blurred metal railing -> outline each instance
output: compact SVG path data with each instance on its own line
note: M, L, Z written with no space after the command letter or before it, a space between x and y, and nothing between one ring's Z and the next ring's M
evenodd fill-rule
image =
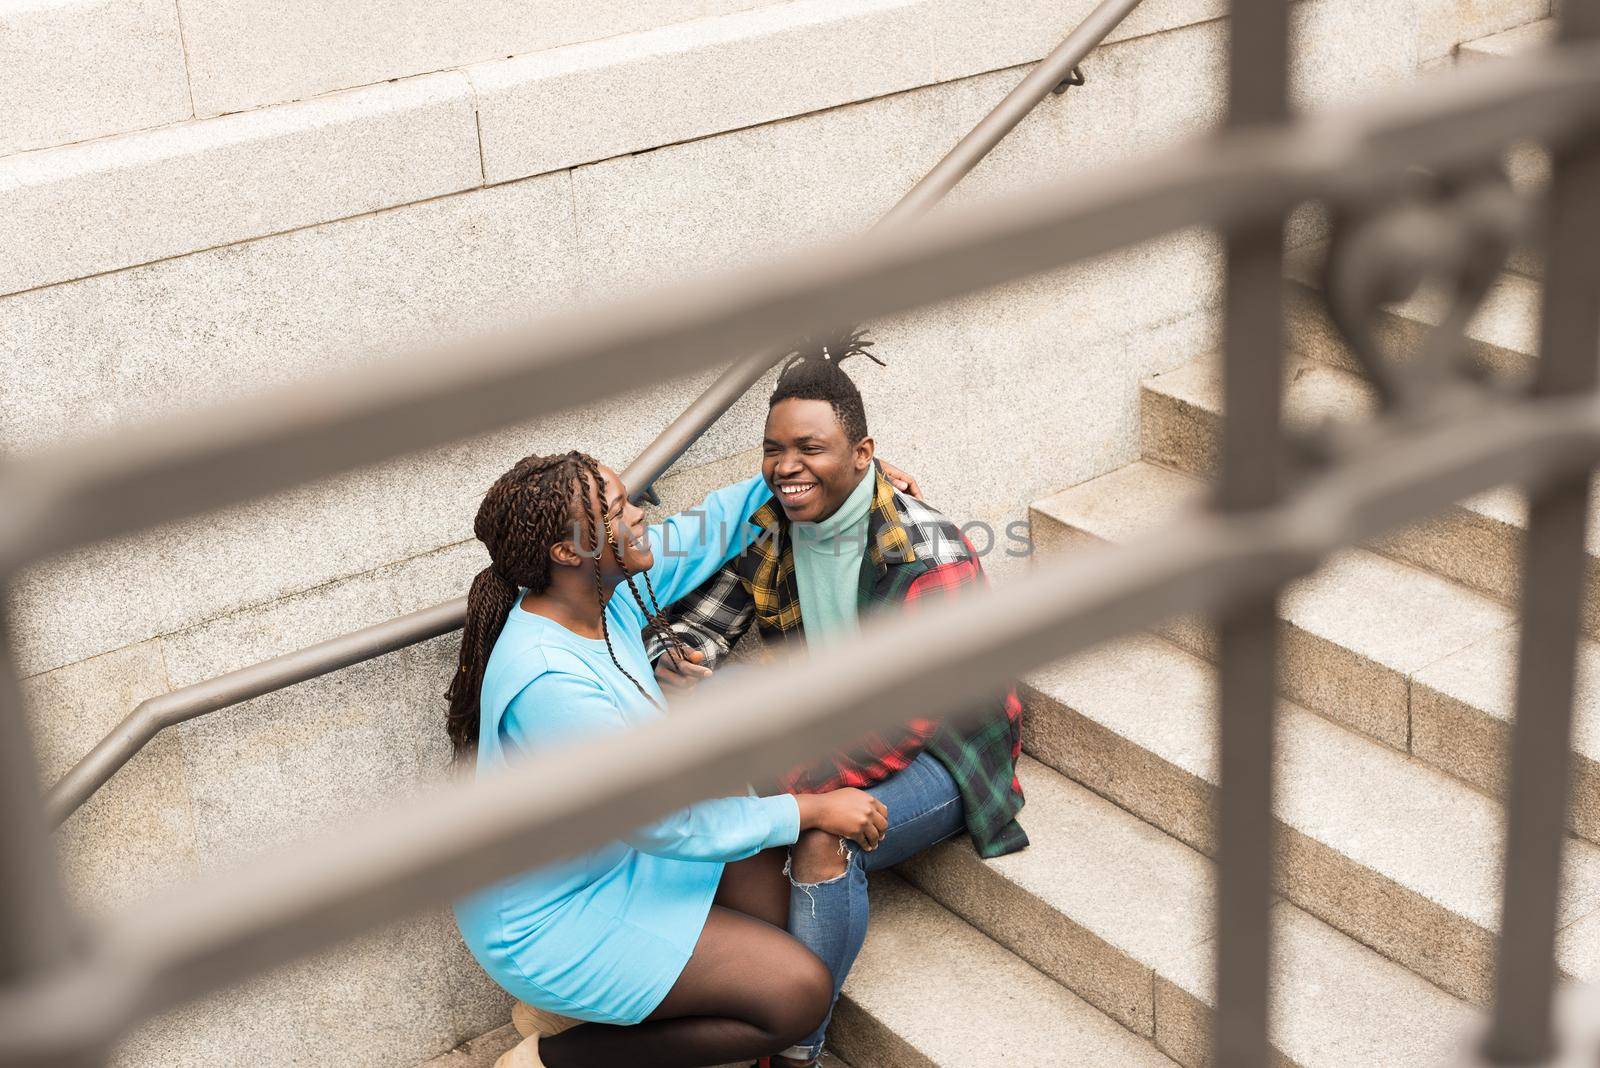
M70 914L57 881L13 664L0 661L0 1065L96 1065L126 1028L165 1008L508 874L586 849L669 809L731 791L882 723L949 712L1021 671L1177 613L1209 612L1220 620L1222 698L1217 1063L1256 1068L1268 1063L1270 795L1276 653L1269 619L1279 590L1339 550L1497 484L1523 484L1532 494L1496 1009L1488 1036L1466 1048L1461 1064L1543 1064L1558 1047L1573 1065L1600 1059L1594 1000L1555 1012L1553 950L1588 475L1600 459L1600 4L1567 2L1560 45L1484 77L1444 77L1381 106L1289 122L1284 104L1287 37L1283 0L1233 0L1233 107L1227 129L1162 154L992 205L538 324L539 329L326 378L271 395L0 467L0 576L48 553L603 397L616 382L647 386L817 323L859 321L972 292L1193 225L1217 226L1227 235L1226 431L1220 486L1211 507L1129 547L1038 568L1033 579L956 606L887 622L806 664L703 694L648 728L538 757L517 774L455 787L94 923ZM1372 326L1382 305L1431 277L1469 314L1514 241L1522 210L1495 162L1510 144L1532 138L1551 147L1557 164L1544 224L1547 261L1540 363L1531 387L1483 383L1452 315L1412 359L1389 361ZM1291 436L1280 426L1283 219L1313 198L1331 206L1334 232L1325 281L1333 315L1385 401L1373 423L1347 435Z
M46 798L47 813L56 824L64 821L162 729L461 628L465 613L465 596L142 701L53 786ZM879 220L874 229L905 223L920 217L945 196L1042 101L1063 85L1086 56L1140 4L1141 0L1104 0L983 119ZM719 418L782 357L786 349L764 338L759 349L731 365L628 466L621 476L633 499L653 499L654 482Z

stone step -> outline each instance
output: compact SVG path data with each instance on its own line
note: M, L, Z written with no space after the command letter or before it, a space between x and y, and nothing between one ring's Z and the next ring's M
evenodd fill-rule
M480 20L424 15L385 19L381 9L395 0L354 0L318 13L319 47L310 54L299 45L307 25L253 5L210 5L186 16L187 65L171 4L136 19L128 12L107 23L103 4L70 0L58 12L22 13L0 22L0 85L0 138L0 294L26 291L769 123L1015 67L1044 57L1081 17L1044 3L1005 13L948 0L712 0L576 6L568 18L540 18L521 5L503 5ZM1135 14L1109 36L1116 42L1201 23L1214 16L1188 2ZM941 153L965 128L936 133L923 118ZM92 48L82 56L61 55L77 44ZM129 52L132 37L150 43Z
M1444 576L1507 604L1517 601L1527 518L1525 498L1516 490L1504 486L1462 501L1437 515L1388 535L1373 545L1380 553ZM1145 458L1187 473L1208 475L1214 467L1222 417L1222 399L1215 360L1205 359L1145 381L1141 392L1142 442ZM1318 420L1355 423L1369 418L1376 404L1371 388L1364 378L1313 359L1294 367L1285 394L1285 423L1304 427ZM1592 525L1588 533L1587 591L1582 610L1583 627L1589 636L1600 639L1600 525Z
M893 47L916 32L933 0L905 3L771 3L633 33L597 33L603 39L569 44L520 33L528 53L513 56L481 40L459 52L458 62L406 71L328 86L316 78L287 95L255 100L226 87L239 69L210 70L211 48L237 28L214 16L196 21L200 117L0 159L0 239L12 253L0 266L0 293L17 292L404 205L987 71L986 58L1014 64L1015 35L1039 29L1008 24L973 54ZM817 53L843 59L849 78L794 78ZM371 0L347 12L357 25L372 25ZM381 39L364 32L331 37L371 48ZM1042 35L1021 50L1041 54L1054 42ZM304 26L279 18L277 32L304 33ZM406 25L407 38L430 38Z
M521 1041L521 1037L509 1022L493 1030L466 1041L446 1052L419 1064L416 1068L492 1068L498 1058Z
M1282 602L1282 691L1290 698L1395 748L1407 750L1409 737L1409 680L1415 673L1512 624L1512 616L1502 605L1433 574L1360 549L1338 554L1317 573L1291 586ZM1119 542L1158 525L1196 499L1203 487L1195 479L1140 461L1035 504L1036 544L1042 553L1065 539ZM1213 644L1208 630L1184 620L1163 626L1161 632L1196 655L1209 656ZM1062 535L1044 532L1051 524L1064 529Z
M1496 0L1489 2L1472 1L1432 4L1417 10L1418 58L1425 70L1436 65L1453 62L1459 48L1464 44L1547 17L1551 11L1551 0Z
M1498 33L1463 43L1456 53L1456 66L1476 66L1526 54L1553 44L1558 31L1555 18L1544 18ZM1513 182L1523 191L1536 192L1548 186L1550 165L1549 153L1540 146L1530 143L1515 145L1505 156ZM1542 278L1544 274L1543 259L1525 246L1513 252L1510 269L1531 278ZM1492 67L1484 67L1484 74L1492 77Z
M1508 271L1495 282L1466 331L1466 344L1476 360L1499 375L1521 380L1530 373L1538 348L1542 284L1523 274ZM1326 314L1321 275L1327 249L1317 244L1292 251L1286 258L1287 298L1292 314L1291 346L1304 356L1360 375L1365 373ZM1445 314L1438 297L1424 293L1386 308L1377 325L1377 342L1385 351L1406 354L1416 351L1423 337Z
M508 1023L501 1027L470 1040L439 1056L422 1063L418 1068L492 1068L500 1056L517 1045L523 1037ZM830 1052L825 1052L818 1062L818 1068L851 1068L845 1062ZM735 1064L725 1065L720 1068L749 1068L748 1061Z
M1500 899L1501 805L1465 785L1417 761L1286 702L1280 709L1275 798L1279 892L1291 903L1456 996L1480 1006L1490 999ZM1034 757L1203 853L1214 850L1213 808L1217 790L1215 679L1210 665L1158 637L1138 634L1035 673L1024 681L1024 744ZM1561 896L1557 963L1562 975L1586 979L1595 974L1600 940L1600 847L1573 838L1567 848L1567 880Z
M1495 796L1504 796L1514 710L1517 637L1515 627L1489 636L1414 675L1411 687L1411 749L1415 756ZM1584 638L1579 645L1579 676L1574 698L1569 827L1590 842L1600 842L1600 644Z
M1412 755L1494 796L1503 794L1512 715L1516 630L1512 617L1468 590L1375 553L1356 550L1339 555L1324 571L1292 587L1282 606L1283 690L1291 699ZM1192 478L1140 461L1034 504L1031 517L1034 544L1041 554L1099 541L1120 542L1169 520L1201 494L1203 485ZM1600 842L1600 644L1586 638L1580 641L1581 680L1575 701L1571 827L1589 841ZM1209 632L1189 621L1177 621L1159 630L1188 651L1207 657L1213 652Z
M1554 43L1557 35L1557 21L1553 18L1545 18L1462 44L1458 50L1458 62L1465 64L1523 55Z
M847 980L829 1031L829 1045L856 1068L965 1068L975 1065L1033 1068L1048 1064L1170 1067L1173 1063L1156 1048L893 874L874 876L871 893L871 932Z
M473 87L461 72L440 72L259 110L176 124L0 158L0 239L12 252L0 267L0 294L18 292L460 192L484 184Z
M0 156L177 121L192 115L177 5L144 2L106 3L102 0L57 0L51 3L0 3ZM271 58L280 66L286 54L279 52Z
M1117 1065L1171 1068L1172 1062L1151 1044L1149 1027L1139 1037L896 875L885 873L872 878L870 934L844 988L829 1034L830 1049L821 1068L964 1068L977 1064L1031 1068L1046 1064ZM509 1023L424 1064L420 1068L490 1068L501 1053L515 1046L520 1039ZM1068 830L1051 819L1040 818L1041 829ZM1051 773L1035 764L1029 780ZM1050 931L1033 931L1036 940L1049 937ZM1146 826L1147 835L1170 841ZM1174 981L1187 973L1174 967ZM1118 816L1137 825L1137 821L1119 811Z
M202 116L245 110L469 64L560 49L769 6L775 0L652 0L629 3L607 0L581 4L559 4L536 0L526 3L477 5L468 19L442 6L403 0L348 0L290 14L258 5L198 3L184 11L184 37L196 111Z
M1025 758L1019 771L1028 798L1023 818L1033 843L1027 851L988 861L980 859L965 839L951 841L901 867L903 875L957 914L1133 1031L1152 1038L1165 1053L1189 1068L1207 1064L1213 915L1212 863L1202 854L1039 762ZM1281 1063L1306 1068L1347 1068L1443 1062L1453 1052L1461 1031L1475 1020L1476 1011L1403 968L1284 901L1274 906L1273 1047Z

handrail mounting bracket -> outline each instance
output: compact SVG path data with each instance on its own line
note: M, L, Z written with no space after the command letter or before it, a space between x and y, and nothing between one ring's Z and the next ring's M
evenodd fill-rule
M1074 86L1082 86L1086 84L1085 76L1080 65L1075 65L1068 76L1050 91L1055 95L1062 95L1070 88Z

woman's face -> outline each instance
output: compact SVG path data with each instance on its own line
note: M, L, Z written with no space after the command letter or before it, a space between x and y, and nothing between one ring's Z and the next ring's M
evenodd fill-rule
M647 540L643 509L628 500L627 491L616 472L602 464L598 468L602 481L600 498L606 524L621 551L624 568L628 574L636 574L648 570L654 563L653 553ZM610 546L605 546L601 558L602 574L620 580L623 575L618 570L615 556Z

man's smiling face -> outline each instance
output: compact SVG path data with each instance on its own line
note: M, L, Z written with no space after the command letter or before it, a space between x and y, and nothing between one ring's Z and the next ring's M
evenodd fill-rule
M765 480L791 522L818 522L833 515L857 486L872 463L874 444L869 436L857 442L849 442L831 403L821 400L791 398L780 401L770 409L764 433L762 470Z

